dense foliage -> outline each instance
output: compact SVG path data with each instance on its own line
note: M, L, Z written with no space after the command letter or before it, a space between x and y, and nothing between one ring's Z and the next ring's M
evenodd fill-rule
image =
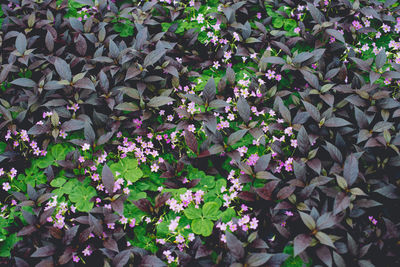
M10 0L3 4L0 14L1 67L0 72L0 255L2 264L9 266L126 266L400 266L400 150L400 38L400 4L395 0L282 0L135 1L87 0Z

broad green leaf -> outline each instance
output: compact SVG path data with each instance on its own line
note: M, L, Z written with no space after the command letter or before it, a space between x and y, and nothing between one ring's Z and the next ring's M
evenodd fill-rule
M66 179L62 178L59 178L52 180L50 183L51 186L56 187L61 187L66 181Z
M236 213L234 209L230 208L227 209L219 214L218 216L218 220L219 219L224 223L225 223L229 222L232 218L236 216Z
M17 237L16 233L14 233L6 238L4 241L0 243L0 257L10 257L11 254L10 253L12 249L17 242L23 238L21 237Z
M217 220L217 217L220 212L219 210L220 206L217 203L213 202L209 202L205 204L204 205L202 209L203 214L205 218L212 220Z
M194 233L197 234L205 236L210 236L212 232L214 226L213 222L207 219L195 219L194 221L193 219L191 226Z
M128 170L125 174L124 178L127 180L132 181L130 182L135 182L141 178L143 174L143 172L138 168L132 170Z
M196 208L192 205L189 206L189 207L184 210L184 213L187 218L192 220L196 219L201 218L202 214L201 210L200 208Z
M51 148L51 153L55 161L56 160L64 160L67 153L64 152L66 152L66 148L64 148L61 144L57 144Z

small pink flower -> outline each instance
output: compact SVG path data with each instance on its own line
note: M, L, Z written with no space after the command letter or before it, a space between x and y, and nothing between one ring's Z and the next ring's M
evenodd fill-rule
M76 263L80 261L80 260L79 256L75 255L72 256L74 262L76 262Z
M11 189L11 187L9 183L8 182L4 182L6 183L3 183L3 190L7 191Z

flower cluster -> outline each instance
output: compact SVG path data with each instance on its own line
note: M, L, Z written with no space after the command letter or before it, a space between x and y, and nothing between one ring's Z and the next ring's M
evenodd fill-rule
M5 140L11 142L12 142L12 146L14 150L16 150L20 152L26 156L33 155L37 157L44 156L46 156L47 152L46 150L40 148L35 140L32 140L29 136L27 131L22 129L23 130L18 131L14 130L15 131L8 130L6 135L5 136Z

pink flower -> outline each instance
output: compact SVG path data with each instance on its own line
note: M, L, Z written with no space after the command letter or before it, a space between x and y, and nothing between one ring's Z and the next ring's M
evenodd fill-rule
M158 163L153 163L151 166L151 172L157 172L159 168L160 167L156 164Z
M193 124L189 124L191 125L188 125L187 130L188 128L188 131L192 132L193 134L195 130L195 126Z
M88 245L82 252L84 256L89 256L93 253L92 252L90 249L90 245Z
M290 217L294 215L291 211L286 211L285 214Z
M250 166L254 166L259 158L260 157L256 154L252 154L248 159L246 164Z
M8 182L4 182L6 183L3 183L3 190L8 191L10 188L11 190L11 187L9 183Z
M75 255L72 256L74 262L76 262L76 263L80 261L80 260L79 256Z
M82 150L85 151L90 149L90 144L86 143L85 142L82 146Z

